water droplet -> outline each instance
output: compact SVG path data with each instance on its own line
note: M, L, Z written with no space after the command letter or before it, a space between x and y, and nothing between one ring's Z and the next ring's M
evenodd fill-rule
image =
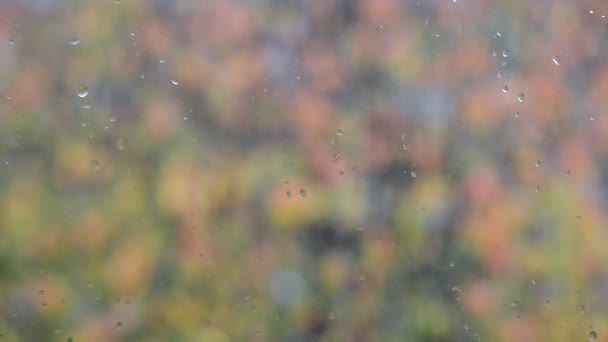
M589 332L589 341L593 342L597 340L597 333L593 330Z
M553 55L552 60L555 65L560 65L560 57L558 56L554 56Z
M509 92L509 88L508 85L504 85L502 88L502 92L504 93L508 93Z
M307 197L307 193L305 189L300 189L300 193L301 197Z
M98 170L100 168L100 164L98 160L93 160L92 159L91 164L94 170Z
M339 130L336 130L336 135L341 136L343 135L343 131L341 129L337 129Z
M404 151L405 151L409 150L410 146L409 144L403 144L402 147Z
M525 94L523 92L519 92L517 96L517 100L521 103L523 103L525 99Z
M540 192L540 186L536 186L535 190L537 193Z
M551 302L548 298L546 301L545 299L545 304L546 306L550 306Z
M179 85L179 81L175 80L171 80L171 83L174 85Z
M495 57L499 54L494 50L492 52L492 56Z
M580 305L580 309L579 311L581 314L585 312L586 310L585 305Z
M465 330L469 330L469 328L468 324L464 324L464 328Z
M540 167L541 166L541 162L540 160L536 160L534 163L534 164L536 167Z
M43 289L38 291L38 295L42 295L41 296L45 294L45 290Z
M73 38L69 40L69 44L73 46L75 46L79 44L80 43L80 39L77 37L73 37Z
M518 304L519 306L519 301L515 300L513 300L509 305L513 307L517 306Z
M83 98L87 96L88 94L88 88L86 85L82 84L80 84L79 86L78 84L77 93L78 97Z
M595 119L595 117L593 116L591 116L589 117L590 121L594 121Z
M518 118L520 114L521 113L517 112L513 115L517 118Z
M411 171L410 173L413 178L416 178L417 174L416 171Z
M83 99L82 103L82 107L85 109L90 109L91 107L90 101L87 99Z
M111 122L115 122L117 119L118 118L112 116L107 119Z
M502 34L500 32L496 32L496 34L498 37L502 37Z
M595 13L594 10L589 10L590 15L591 14L594 14Z
M332 156L332 161L334 164L338 162L340 159L340 153L334 153L333 158Z
M406 135L402 133L400 136L400 139L403 141L405 141L406 136L404 136Z
M292 198L292 194L291 191L286 191L286 195L288 198Z
M119 321L117 322L116 323L116 327L119 328L124 324L120 321Z
M45 302L43 303L42 304L43 308L47 308L48 306L49 305Z
M461 289L457 286L453 286L451 290L454 292L461 292Z
M14 45L15 44L15 40L11 38L10 39L9 37L8 42L10 45Z
M330 320L333 320L335 316L334 315L333 313L329 313L328 317L329 317Z
M364 274L360 274L359 277L360 280L363 281L365 280L365 275Z
M455 265L453 262L450 262L449 265L452 269Z
M504 72L502 71L498 71L497 76L498 78L502 78L504 74Z
M507 51L505 50L507 49L503 49L502 54L503 57L506 58L509 56Z
M345 176L343 175L345 174L343 170L341 170L340 172L339 170L339 175L341 176Z
M73 342L73 338L72 337L68 337L66 341L67 342Z

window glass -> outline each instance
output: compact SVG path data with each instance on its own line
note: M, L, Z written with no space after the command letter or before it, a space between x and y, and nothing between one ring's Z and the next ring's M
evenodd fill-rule
M481 0L14 0L0 2L0 340L15 341L595 341L608 337L607 287L608 119L607 2L598 0L485 1Z

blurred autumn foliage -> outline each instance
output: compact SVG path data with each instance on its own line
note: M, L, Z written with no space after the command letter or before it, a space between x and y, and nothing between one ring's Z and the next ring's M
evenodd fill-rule
M0 0L0 337L7 341L470 341L584 341L597 332L597 341L608 341L608 229L608 31L608 2L597 0L422 0L85 0Z

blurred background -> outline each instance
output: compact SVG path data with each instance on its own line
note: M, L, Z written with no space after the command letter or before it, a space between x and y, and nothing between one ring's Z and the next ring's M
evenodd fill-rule
M608 215L608 19L607 1L519 0L0 0L0 339L10 341L608 341Z

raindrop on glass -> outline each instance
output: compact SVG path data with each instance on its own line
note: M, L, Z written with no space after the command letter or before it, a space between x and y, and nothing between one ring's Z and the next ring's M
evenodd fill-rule
M344 174L344 171L340 170L342 171L339 171L339 175L342 176L344 176L345 172Z
M416 171L411 171L411 173L410 173L413 178L416 178L417 174Z
M334 164L338 162L340 159L340 153L334 153L333 158L332 156L332 161Z
M495 57L498 55L496 51L494 49L492 52L492 56Z
M540 160L536 160L534 163L534 164L536 167L540 167L541 166L541 162Z
M501 90L502 90L503 93L508 93L509 91L509 89L508 85L504 85Z
M89 92L88 93L88 88L86 85L82 84L80 84L77 89L77 93L78 97L83 98L87 96Z
M179 81L175 80L171 80L171 83L174 85L179 85Z
M509 56L507 51L505 50L502 51L502 55L505 59L506 58Z
M365 275L364 274L360 274L359 277L360 280L363 281L365 280Z
M90 101L87 99L83 99L82 103L82 107L85 109L89 109L91 108Z
M119 328L124 324L120 321L119 321L117 322L116 323L116 327Z
M589 341L593 342L597 340L597 333L593 330L589 332Z
M337 129L339 130L336 130L336 135L341 136L343 135L343 131L341 129Z
M525 99L525 94L522 92L520 92L517 96L517 100L521 103L523 103Z
M291 191L286 191L286 195L288 198L292 198L292 194Z
M469 326L466 324L464 324L464 328L465 330L469 330Z
M116 143L116 147L120 150L124 150L124 140L121 138L119 138Z
M334 315L333 313L329 313L328 317L329 317L330 320L333 320L335 316Z
M11 38L10 39L9 37L8 42L10 45L14 45L15 44L15 40Z
M100 168L100 164L98 160L93 160L92 159L91 164L94 170L98 170Z
M304 189L300 189L300 193L301 197L306 197L307 195L307 191Z
M73 37L73 38L69 40L69 44L73 46L75 46L79 44L80 43L80 39L77 37Z
M558 56L554 56L553 55L552 60L555 65L560 65L560 57Z

